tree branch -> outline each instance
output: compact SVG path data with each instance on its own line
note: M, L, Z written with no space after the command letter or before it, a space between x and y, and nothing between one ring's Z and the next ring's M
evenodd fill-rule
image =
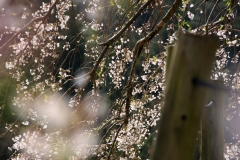
M108 49L111 44L119 38L120 38L120 37L124 31L129 28L129 27L137 18L143 11L148 5L150 5L153 0L148 0L144 5L140 7L138 11L133 15L123 28L116 34L108 40L105 42L98 44L101 46L105 46L102 52L98 58L96 63L95 63L93 68L89 74L90 76L90 78L93 82L95 78L94 75L96 72L99 66L99 65Z
M120 38L120 37L126 29L130 28L129 27L137 18L143 11L146 7L147 9L148 4L149 6L153 0L148 0L145 4L141 6L137 12L133 15L122 29L116 34L110 38L105 42L99 44L100 46L104 46L109 45L111 44L119 38Z
M212 14L213 14L214 11L220 0L217 0L211 11L209 16L208 17L206 24L206 35L208 35L208 24Z
M115 143L119 133L122 128L124 123L122 124L121 125L118 129L113 142L112 141L112 146L111 147L108 155L107 160L110 160L110 157L112 153Z
M25 30L34 23L40 21L44 21L51 13L51 12L56 5L59 1L60 0L56 0L51 6L49 9L49 10L43 17L39 17L32 20L28 23L21 29L15 34L5 43L0 47L0 51L7 47L9 47L9 44L12 43L13 40L17 38L17 36Z
M182 0L175 0L174 4L171 7L163 18L161 22L159 22L157 26L145 37L139 40L136 44L134 48L133 53L134 59L131 68L130 75L127 86L128 92L127 90L126 108L126 112L125 125L129 124L128 123L129 113L131 100L132 96L133 84L132 80L134 76L135 72L136 63L139 56L145 44L149 42L159 31L163 28L172 17L177 10Z
M96 70L97 72L98 67L102 60L109 47L109 45L106 45L103 50L99 57L98 58L95 64L94 65L94 66L89 75L90 75L91 80L94 80L96 78L94 77Z

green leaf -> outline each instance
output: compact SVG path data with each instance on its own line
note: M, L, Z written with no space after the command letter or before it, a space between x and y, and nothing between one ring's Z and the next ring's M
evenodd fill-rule
M111 6L115 6L115 4L114 0L110 0L110 2L109 2Z
M178 17L182 18L181 14L179 13L178 12Z
M99 76L97 77L101 77L102 73L103 73L103 69L101 68L97 75Z
M190 24L185 21L183 21L183 25L181 26L185 26L184 25L188 27L188 30L191 30L191 26L189 25Z
M222 24L220 27L220 30L222 30L224 26Z
M153 57L154 62L158 59L156 58L158 57L154 56Z

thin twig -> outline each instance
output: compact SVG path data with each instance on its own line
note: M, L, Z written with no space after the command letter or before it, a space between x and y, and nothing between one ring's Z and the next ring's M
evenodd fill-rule
M206 24L206 35L208 35L208 24L212 14L213 14L214 11L220 0L217 0L217 1L214 5L208 17Z
M40 21L44 21L51 13L51 12L55 6L59 1L60 0L56 0L51 6L49 9L49 10L43 17L39 17L32 20L28 23L21 29L15 34L5 43L0 47L0 51L9 46L10 42L11 44L13 40L17 38L17 36L25 30L34 23Z
M119 128L116 134L113 142L112 141L112 145L109 152L107 160L110 160L110 158L112 151L114 147L114 145L118 136L119 133L124 124L124 122Z
M109 127L109 128L101 140L97 148L90 153L87 157L86 159L89 159L92 154L98 151L101 146L101 145L110 131L114 128L113 127L119 123L119 121L118 121L114 123Z
M115 41L122 35L124 31L126 31L129 27L138 17L148 5L150 5L153 0L148 0L144 5L140 7L138 11L133 15L122 29L116 34L110 38L105 42L98 44L101 46L106 46L111 44Z
M89 75L90 75L90 79L93 80L96 78L94 76L98 68L98 67L102 60L109 47L109 45L106 45L103 50L99 57L98 58L95 64L94 65L94 66Z

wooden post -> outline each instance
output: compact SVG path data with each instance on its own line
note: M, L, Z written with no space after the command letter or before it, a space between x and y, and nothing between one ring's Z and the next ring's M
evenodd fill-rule
M152 156L152 160L193 160L195 151L197 132L198 132L202 109L204 105L205 100L206 88L200 86L193 83L194 77L205 81L209 80L212 68L213 62L215 58L215 52L217 48L218 42L217 38L206 36L198 36L187 34L180 34L176 45L173 50L173 54L171 56L171 62L169 67L167 70L167 75L165 103L163 109L160 121L156 143Z
M224 108L226 107L227 103L227 94L225 91L209 89L207 96L207 101L208 105L204 107L202 117L201 146L201 159L204 160L222 160L224 159L223 155L224 151ZM221 81L212 81L220 85L224 85L225 84Z
M166 62L167 60L166 65L166 71L168 74L169 70L168 72L169 68L171 59L174 47L175 46L168 46L166 50L167 50L167 58Z

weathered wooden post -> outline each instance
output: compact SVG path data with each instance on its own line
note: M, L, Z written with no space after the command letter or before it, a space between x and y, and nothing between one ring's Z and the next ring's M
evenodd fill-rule
M169 71L167 70L169 70L171 58L173 55L172 56L173 52L174 46L168 46L167 49L167 58L166 62L167 61L166 66L166 70L167 74Z
M164 107L160 121L156 143L152 156L152 160L193 160L195 151L197 132L198 132L202 109L204 105L205 100L206 88L205 88L193 83L195 79L200 79L204 81L209 79L218 43L217 38L206 36L198 36L187 34L179 34L178 41L173 50L173 54L171 56L171 62L167 71L166 94Z
M201 144L201 160L222 160L224 159L223 155L224 151L224 108L226 107L227 103L227 92L222 90L210 89L208 89L208 92L206 100L207 100L208 104L204 107L202 115ZM221 81L211 81L215 84L222 85L223 87L224 83Z

